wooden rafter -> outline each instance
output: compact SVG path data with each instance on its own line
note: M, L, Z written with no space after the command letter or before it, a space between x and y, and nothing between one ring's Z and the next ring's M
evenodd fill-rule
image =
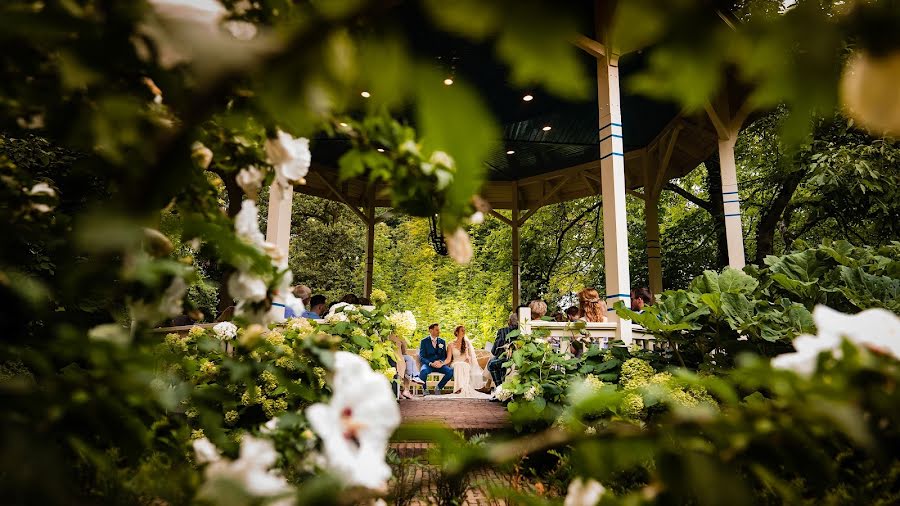
M355 206L351 204L345 195L333 184L319 172L315 172L315 173L336 198L352 210L356 216L364 222L362 223L367 223L368 219L366 215Z
M537 204L535 205L519 219L518 224L521 225L525 223L532 215L545 205L547 201L565 185L571 180L571 176L564 176L561 181L554 186L547 192L544 192Z
M490 210L490 215L498 219L504 223L510 226L514 225L513 224L513 221L500 213L493 209Z
M572 41L573 44L590 54L596 58L603 58L606 54L606 47L601 43L582 34L578 34Z

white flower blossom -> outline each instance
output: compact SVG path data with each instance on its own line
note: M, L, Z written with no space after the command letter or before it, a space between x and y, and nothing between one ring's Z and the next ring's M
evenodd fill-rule
M200 491L200 496L214 503L228 502L223 494L228 494L228 487L221 487L221 481L227 481L239 485L247 494L261 498L269 498L280 497L276 501L266 503L281 506L288 506L294 504L294 490L277 470L272 470L278 455L271 441L246 435L241 440L239 459L233 461L223 459L213 445L208 441L194 446L198 461L203 460L207 463L204 473L205 481Z
M189 62L200 75L212 73L248 63L261 54L274 48L276 41L272 38L255 37L252 41L240 40L238 36L230 34L220 26L228 11L216 0L149 0L152 10L142 21L138 28L139 34L152 40L155 51L151 52L141 37L135 37L133 41L139 55L146 60L155 55L160 66L166 69Z
M443 167L447 169L454 169L455 163L453 159L450 155L443 151L436 151L432 153L429 162L434 165Z
M238 328L232 323L227 321L225 322L221 322L217 324L212 328L216 336L221 340L226 341L234 339L237 335Z
M399 153L404 154L408 154L416 156L420 156L420 150L418 144L413 140L408 140L399 145Z
M254 166L250 166L240 170L235 179L238 185L246 195L252 199L254 199L262 185L264 178L263 172Z
M598 482L592 479L588 479L587 481L583 481L581 477L577 477L570 483L564 503L564 506L595 506L600 500L605 493L606 489Z
M288 184L303 183L311 163L311 154L309 148L309 140L305 138L294 138L289 134L279 130L276 139L266 139L265 148L269 161L275 168L278 179Z
M271 434L277 430L278 422L278 418L272 418L263 425L260 429L260 433L265 434Z
M221 459L221 456L217 448L205 437L204 438L193 440L192 444L196 457L197 464L205 464L217 461Z
M56 192L47 182L41 182L34 185L27 193L31 196L54 197L56 196Z
M257 35L258 31L257 27L252 23L240 20L229 20L222 24L224 29L234 37L239 40L245 41L253 39Z
M176 276L165 291L161 299L158 307L161 314L165 317L169 317L176 316L182 313L183 309L183 299L187 292L188 287L183 278Z
M480 211L476 211L476 212L472 214L469 218L470 223L475 224L482 224L484 221L484 213Z
M325 322L328 324L333 324L341 322L345 322L349 321L348 314L341 312L337 313L333 313L329 312L324 318Z
M251 273L239 271L231 275L228 282L228 289L230 294L237 300L243 302L260 302L266 299L267 291L267 285L263 279Z
M843 337L856 346L865 347L900 359L900 318L889 311L882 309L870 309L854 315L846 315L820 304L813 312L813 318L818 330L818 336L802 335L794 339L793 344L796 352L783 354L773 358L770 363L774 368L791 370L802 376L810 376L815 372L819 355L823 352L829 352L840 359L841 353L840 347Z
M241 209L235 217L235 231L238 237L251 244L261 247L265 242L265 238L259 229L258 218L258 209L254 201L245 199L242 203Z
M504 388L501 384L494 391L494 397L500 401L504 401L508 400L512 398L513 392Z
M398 336L405 337L414 333L417 327L417 322L414 314L410 311L397 311L390 314L387 318L393 330Z
M330 404L316 404L306 409L306 415L313 429L321 438L327 461L325 466L349 485L381 490L386 488L391 471L384 459L390 437L400 421L400 413L389 382L384 376L373 371L367 362L358 356L347 352L336 352L334 359L333 395Z
M349 303L341 302L332 306L329 310L329 314L334 314L340 312L347 312L356 310L356 306Z
M465 230L460 227L455 230L452 234L445 236L445 239L448 249L449 256L458 263L463 264L470 262L473 256L473 248L469 237Z
M213 153L210 149L200 142L194 142L192 146L191 158L196 163L198 167L205 170L209 167L213 159Z

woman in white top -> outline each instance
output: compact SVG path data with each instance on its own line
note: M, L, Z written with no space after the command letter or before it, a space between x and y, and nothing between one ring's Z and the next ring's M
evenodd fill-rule
M465 329L464 325L458 325L454 331L455 340L448 347L447 362L451 361L455 390L453 394L442 397L487 399L491 396L476 390L484 386L483 374L476 357L474 347L469 339L465 337Z

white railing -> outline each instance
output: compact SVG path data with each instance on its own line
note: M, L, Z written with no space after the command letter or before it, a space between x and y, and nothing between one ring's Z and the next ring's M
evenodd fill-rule
M652 350L656 348L655 337L639 325L633 323L629 320L621 320L609 322L595 323L558 322L554 321L532 320L530 308L519 308L520 329L525 333L529 333L534 329L539 328L549 332L548 338L552 338L559 341L561 352L567 352L572 341L576 339L598 345L602 348L609 347L610 343L619 340L627 346L635 345L646 350Z

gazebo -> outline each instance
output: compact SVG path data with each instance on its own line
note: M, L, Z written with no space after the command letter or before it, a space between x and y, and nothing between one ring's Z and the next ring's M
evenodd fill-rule
M479 194L493 206L491 214L512 229L512 301L515 308L520 302L519 229L543 206L593 195L602 195L605 249L606 296L610 307L619 300L630 303L630 283L626 220L626 193L644 200L650 289L654 294L663 291L657 202L665 182L687 174L718 150L721 165L722 191L730 267L742 268L745 263L734 152L735 140L747 113L742 94L733 85L701 114L689 114L670 104L621 91L620 80L639 70L646 64L644 50L615 55L602 42L606 15L594 14L596 37L580 35L572 42L583 51L584 64L596 67L597 102L569 103L508 86L487 51L456 41L451 44L457 60L457 72L469 78L489 100L504 128L500 147L485 162L489 175ZM336 160L350 145L330 142L313 146L314 163L305 185L296 186L294 191L345 203L367 227L367 250L364 294L368 297L372 288L376 207L390 207L390 202L380 197L379 189L361 180L338 181ZM292 191L271 191L266 239L287 252L290 230ZM603 2L596 2L594 13L605 12ZM443 42L435 51L446 52L449 46ZM496 210L510 210L509 217Z

